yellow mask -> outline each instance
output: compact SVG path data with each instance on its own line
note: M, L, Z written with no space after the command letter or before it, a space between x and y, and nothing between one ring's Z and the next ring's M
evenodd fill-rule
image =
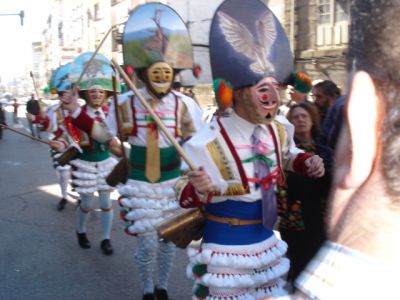
M168 64L164 62L157 62L150 66L147 70L147 76L148 82L150 86L149 88L158 96L163 96L167 94L171 90L174 76L173 68Z

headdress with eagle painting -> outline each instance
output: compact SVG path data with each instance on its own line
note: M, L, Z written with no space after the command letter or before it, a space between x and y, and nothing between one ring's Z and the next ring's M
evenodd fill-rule
M236 0L227 0L222 3L215 13L212 23L210 34L210 55L212 71L214 79L221 78L231 83L234 88L238 88L253 85L266 76L271 76L276 78L279 82L283 82L290 73L293 68L292 55L287 37L279 21L272 12L265 4L258 0L250 0L246 1Z

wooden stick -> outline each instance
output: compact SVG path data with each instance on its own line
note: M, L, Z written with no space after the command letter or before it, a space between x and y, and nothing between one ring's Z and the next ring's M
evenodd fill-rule
M110 27L110 28L105 35L98 46L97 46L95 50L91 56L89 60L85 65L77 81L75 82L74 82L72 90L71 97L76 94L79 84L87 70L93 60L100 49L104 43L106 39L112 30L116 27L125 23L126 22L121 22Z
M183 149L170 132L165 126L158 116L144 98L132 82L128 76L125 72L115 60L116 59L111 59L114 66L118 71L121 75L129 87L135 94L138 98L141 103L146 109L152 117L162 131L168 139L188 165L192 171L198 169L185 153Z
M110 33L113 29L115 25L109 29L103 38L100 43L95 50L89 60L85 65L78 79L75 84L74 88L76 89L77 85L78 87L81 80L82 80L83 76L86 72L90 64L93 60L96 55L99 51L106 39ZM75 89L74 93L76 91Z
M121 148L122 154L124 159L127 159L127 155L126 155L123 143L124 143L124 136L122 130L121 124L120 123L119 112L118 99L117 92L116 79L115 75L112 76L113 94L113 98L115 114L117 129L117 133L118 137L120 140L121 144Z
M36 84L33 73L34 72L30 71L30 76L32 79L35 92L37 98L39 101L39 95Z
M26 137L28 137L42 143L46 144L50 146L50 143L41 139L35 137L31 135L27 134L23 132L12 128L7 126L7 125L0 124L0 127L4 127L3 128L14 132L18 134L22 135Z

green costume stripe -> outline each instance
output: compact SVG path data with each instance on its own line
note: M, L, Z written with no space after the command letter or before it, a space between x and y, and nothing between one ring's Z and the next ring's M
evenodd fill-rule
M109 158L110 154L108 150L108 146L104 144L99 143L95 141L94 140L92 149L83 149L83 153L80 153L78 156L79 159L91 162L99 162Z
M267 157L261 154L258 154L254 156L240 161L243 163L247 163L257 161L255 160L260 159L264 161L269 167L273 166L273 161Z
M176 178L180 176L180 157L177 151L174 147L169 147L165 148L160 148L161 177L157 182L161 182ZM134 180L141 181L149 182L145 175L146 148L143 146L139 146L131 145L130 156L131 168L131 172L129 178Z
M137 118L138 121L147 121L151 122L155 120L150 116L146 116L143 118ZM170 118L167 118L163 117L165 118L160 118L160 120L174 121L175 119L174 117Z

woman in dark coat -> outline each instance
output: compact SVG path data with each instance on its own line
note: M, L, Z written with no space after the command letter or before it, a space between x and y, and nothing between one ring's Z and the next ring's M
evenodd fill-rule
M278 191L279 207L280 214L279 229L282 238L288 245L288 250L287 255L291 262L291 267L288 276L288 282L293 283L296 278L315 254L326 238L324 220L325 204L328 192L328 186L324 177L318 179L314 179L298 175L292 172L287 173L286 187ZM307 103L301 103L291 107L287 115L288 119L295 127L295 142L297 147L310 154L317 154L316 151L315 139L319 133L319 117L318 112L314 105Z

